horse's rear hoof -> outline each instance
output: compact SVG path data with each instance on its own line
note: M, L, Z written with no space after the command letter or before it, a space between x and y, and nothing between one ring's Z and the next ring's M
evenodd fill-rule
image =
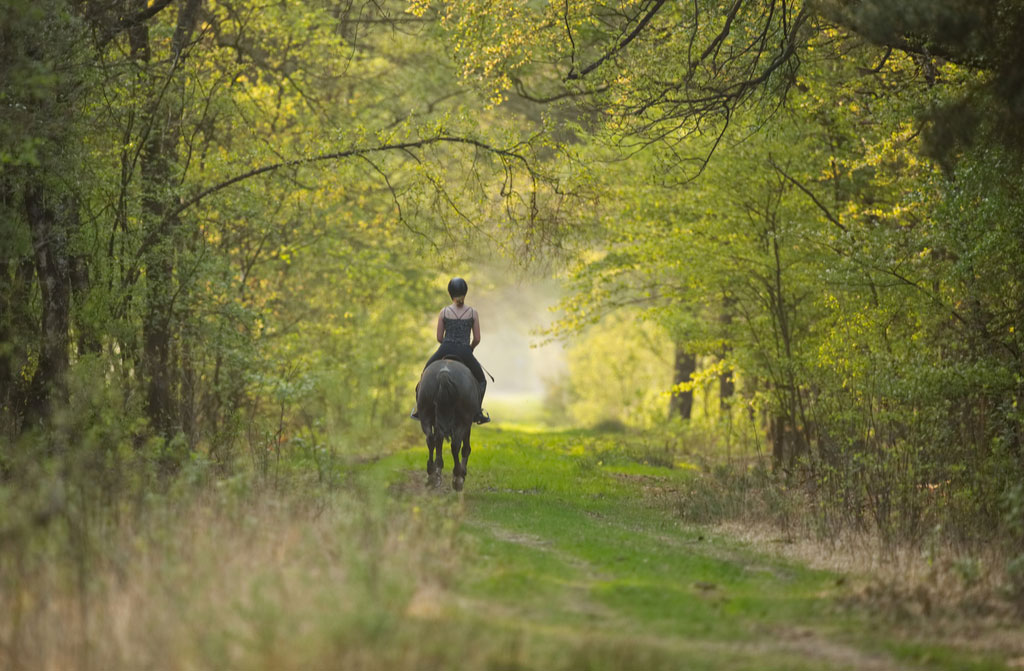
M453 478L453 489L458 492L461 492L463 489L465 479L463 477L457 476Z
M439 487L441 483L441 474L436 472L435 473L429 474L426 483L427 487L435 488Z

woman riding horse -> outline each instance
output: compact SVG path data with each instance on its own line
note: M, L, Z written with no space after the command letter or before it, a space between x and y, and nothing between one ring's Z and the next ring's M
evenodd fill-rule
M425 367L438 360L446 358L456 359L468 367L476 380L479 388L480 406L473 421L482 424L489 422L491 418L482 410L482 401L486 388L486 379L482 368L472 352L481 341L479 315L475 309L465 304L465 298L468 291L468 285L464 279L457 277L448 282L448 292L453 302L441 310L438 317L436 336L440 346L427 363ZM410 416L415 419L419 419L417 407Z

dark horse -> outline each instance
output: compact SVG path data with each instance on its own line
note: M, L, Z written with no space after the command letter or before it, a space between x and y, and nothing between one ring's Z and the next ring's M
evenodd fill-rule
M467 463L471 451L470 434L474 417L480 405L478 384L468 367L455 360L443 359L430 364L423 371L417 391L417 403L421 427L426 437L428 449L427 473L429 485L439 486L444 466L443 453L443 444L446 439L450 441L454 463L453 472L453 488L457 491L462 491L467 472Z

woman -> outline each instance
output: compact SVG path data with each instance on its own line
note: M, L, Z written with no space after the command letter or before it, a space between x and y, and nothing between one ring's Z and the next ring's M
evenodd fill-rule
M481 340L479 315L475 309L465 304L465 298L468 291L468 285L464 279L457 277L448 282L448 292L453 302L441 310L438 317L436 335L440 346L427 363L425 367L438 360L445 358L453 358L467 366L473 374L478 383L481 406L473 422L480 424L488 423L491 419L482 411L482 401L486 388L486 380L482 367L472 353ZM418 408L410 416L418 420Z

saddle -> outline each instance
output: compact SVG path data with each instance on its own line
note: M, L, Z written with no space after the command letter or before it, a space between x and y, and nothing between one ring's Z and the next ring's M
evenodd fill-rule
M466 362L456 355L452 354L442 356L440 360L454 361L464 365L468 365Z

